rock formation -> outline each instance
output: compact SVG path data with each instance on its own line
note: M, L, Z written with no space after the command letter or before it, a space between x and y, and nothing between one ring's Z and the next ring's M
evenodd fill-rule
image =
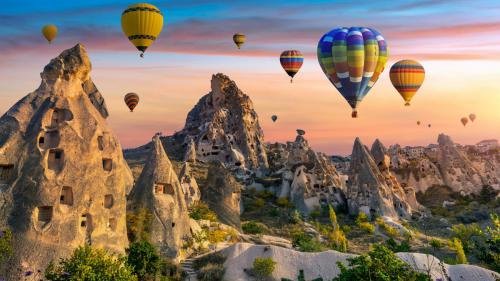
M212 210L216 213L221 222L232 226L239 229L241 226L240 216L241 210L241 192L242 186L226 168L221 162L212 162L209 168L206 186L201 191L202 197L202 201L207 203Z
M297 130L298 134L294 142L287 142L287 144L276 143L268 145L268 154L271 173L270 177L278 177L281 181L281 185L274 187L277 196L281 198L289 198L295 205L299 209L304 213L308 213L314 209L327 204L331 204L336 207L340 207L346 204L343 192L345 188L345 182L337 172L333 164L325 154L318 153L311 149L307 141L304 137L305 132L302 130Z
M159 135L153 136L152 147L148 159L137 182L129 195L129 200L128 209L132 212L136 211L141 208L146 208L154 216L151 228L151 242L158 247L161 253L166 256L174 258L181 258L181 248L184 240L190 236L189 220L187 208L182 187L162 144Z
M212 75L211 92L201 98L197 104L188 114L184 128L173 136L174 141L182 143L188 152L193 148L191 141L195 142L196 159L200 161L221 161L225 166L240 169L246 169L255 170L264 169L268 167L266 153L263 146L263 133L260 127L257 114L249 97L239 90L234 81L222 74ZM192 159L194 153L190 152L186 159Z
M63 52L46 66L41 74L42 82L38 89L24 97L0 118L0 178L2 196L7 199L3 210L8 217L1 216L2 224L7 224L14 232L14 254L6 273L7 280L20 280L25 271L44 270L48 262L70 254L73 249L86 243L122 254L128 243L126 232L126 192L133 184L132 175L124 159L119 142L106 123L107 111L103 98L90 78L91 64L83 46L79 44Z
M201 200L201 194L196 180L192 174L192 172L188 162L185 162L182 167L179 175L179 179L185 198L186 205L189 207Z
M361 211L369 216L376 215L396 218L401 217L409 217L412 213L412 209L404 191L387 169L390 165L385 147L378 141L374 145L372 149L377 158L377 164L366 147L361 142L359 138L356 138L351 157L350 169L346 195L348 204L349 213L355 215ZM411 203L417 204L416 201Z

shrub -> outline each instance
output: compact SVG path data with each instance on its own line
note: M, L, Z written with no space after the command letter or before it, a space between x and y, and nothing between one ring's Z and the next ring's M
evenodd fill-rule
M393 238L391 238L386 241L385 240L385 245L392 251L396 253L399 252L410 252L411 250L411 248L409 240L405 240L398 244Z
M458 238L463 246L463 247L466 252L470 252L472 249L472 242L474 237L479 237L483 236L483 232L480 227L476 224L472 224L468 225L459 224L457 225L452 226L453 238Z
M276 200L277 205L283 208L293 208L293 204L290 202L288 198L284 197L281 197Z
M130 243L130 247L126 250L127 254L127 264L132 268L134 275L135 273L140 280L144 280L148 278L154 278L160 270L161 260L154 246L150 243L146 241L142 241L138 242Z
M294 247L298 248L299 251L308 252L317 252L322 250L323 248L321 244L316 238L312 237L304 232L303 231L299 231L292 234L292 238Z
M221 229L216 229L208 232L208 241L211 243L218 243L226 241L226 240L228 237L228 233L225 231Z
M452 247L456 253L456 263L459 264L465 264L467 263L467 259L463 248L460 240L456 238L455 237L452 241Z
M199 271L197 276L199 281L222 281L225 270L223 265L219 264L217 264L209 263L201 268Z
M399 233L397 229L389 225L381 218L377 218L376 221L377 225L382 229L384 230L384 231L389 237L394 238L398 237L399 235Z
M298 223L302 220L301 217L300 212L299 214L298 210L293 210L290 215L290 223L296 224Z
M5 229L7 230L0 230L0 265L8 259L12 254L13 253L12 240L13 235L11 230L9 229Z
M347 250L348 245L348 241L345 235L342 230L338 229L335 229L328 234L329 246L333 249L342 252L346 252Z
M137 277L133 275L132 270L125 262L125 260L114 256L101 249L94 249L89 246L78 247L74 252L72 256L66 259L61 259L58 264L50 263L45 272L45 278L50 281L84 280L115 281L137 281Z
M321 217L321 209L317 208L316 208L309 213L309 217L313 220L315 220L320 217Z
M394 281L430 281L431 279L423 273L419 273L415 271L407 264L400 259L392 252L387 248L382 245L375 244L374 249L367 254L348 259L349 264L349 268L339 262L337 262L341 272L333 281L367 280L376 281L385 281L389 280Z
M362 222L358 224L358 227L363 231L370 234L373 234L375 230L375 226L368 222Z
M214 222L218 221L216 213L211 210L208 205L202 202L196 202L190 209L189 216L194 219L197 220L208 220L212 222Z
M369 222L368 218L366 214L362 212L360 212L357 217L355 222L358 226L362 223L364 223Z
M129 240L133 242L143 240L148 241L150 237L149 237L151 230L151 226L153 215L145 208L141 208L136 211L132 212L127 212L127 232Z
M253 270L255 274L259 280L262 280L267 277L270 276L275 269L277 263L270 258L255 258L253 264Z
M199 270L204 266L211 263L212 264L220 264L220 265L224 264L224 263L226 259L221 253L213 253L215 254L211 254L204 256L203 256L193 261L193 267L197 270Z
M330 205L328 205L328 211L330 222L331 223L333 228L336 229L339 227L338 220L337 222L337 217L334 208Z
M440 240L433 238L432 238L430 242L430 246L435 250L442 248L443 246Z
M262 224L254 221L250 221L248 222L247 222L242 225L242 230L247 234L259 234L263 233L266 229L265 225Z
M267 202L263 199L261 198L257 198L253 201L252 206L258 209L259 209L265 206L265 202Z

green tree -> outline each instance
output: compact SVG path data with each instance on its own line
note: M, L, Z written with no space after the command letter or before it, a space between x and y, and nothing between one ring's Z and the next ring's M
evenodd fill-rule
M156 250L154 246L150 243L146 241L140 241L129 244L131 245L126 251L128 255L127 258L127 264L132 268L134 275L135 273L140 280L148 280L154 278L160 270L161 263L161 259Z
M455 238L452 241L452 247L456 253L456 262L459 264L465 264L467 263L467 259L463 248L462 243L459 239Z
M153 217L152 213L146 208L141 208L136 211L132 212L127 212L127 228L128 236L129 240L133 242L138 241L142 241L143 240L148 241L150 237L149 237L151 230L151 225Z
M253 270L258 280L265 280L265 278L271 276L271 275L275 269L276 265L276 262L271 259L273 258L255 258L253 264Z
M373 281L428 281L432 280L427 275L415 271L407 264L397 257L394 253L384 246L379 244L375 244L373 250L366 254L354 258L348 259L349 264L349 268L340 262L336 262L342 272L332 281L370 280Z
M61 259L58 264L51 262L47 268L45 274L45 278L50 281L130 281L137 281L137 277L132 273L132 269L126 264L124 259L119 257L114 256L101 249L95 249L89 246L78 247L74 252L72 256L66 259Z
M13 238L12 232L9 228L5 230L0 230L0 264L1 264L7 260L11 256L13 252L12 241L12 236Z
M214 222L218 221L218 219L216 213L211 210L208 205L200 201L200 202L195 203L191 208L189 214L190 217L196 220L208 220L212 222Z

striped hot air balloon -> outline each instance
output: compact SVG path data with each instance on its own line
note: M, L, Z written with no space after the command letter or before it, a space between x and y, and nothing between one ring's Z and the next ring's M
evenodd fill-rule
M293 82L293 78L302 66L304 59L303 55L297 50L287 50L283 52L282 52L280 56L280 61L281 65L288 75L291 77L290 82Z
M418 90L422 84L424 80L425 76L425 71L422 65L416 61L410 60L401 60L396 63L391 67L390 72L390 79L393 85L403 98L405 101L405 105L409 106L411 100Z
M129 93L125 95L124 99L125 103L130 110L130 112L133 112L134 108L136 107L139 102L139 96L135 93Z
M335 28L322 36L319 41L317 52L318 60L324 73L330 81L347 101L353 110L352 117L357 117L357 106L368 93L374 85L383 71L388 57L387 44L381 34L374 29L362 27L355 27L345 28Z
M156 6L145 3L140 3L129 6L122 14L121 23L123 32L131 42L141 53L141 57L142 57L147 48L155 41L161 32L163 27L163 16L160 10Z
M240 49L242 45L246 42L246 37L245 35L240 33L237 33L233 35L233 40L237 47Z

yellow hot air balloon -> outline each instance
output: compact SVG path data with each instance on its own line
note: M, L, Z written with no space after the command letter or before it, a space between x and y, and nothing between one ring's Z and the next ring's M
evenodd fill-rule
M242 45L246 42L246 37L245 35L240 33L237 33L233 35L233 40L236 45L237 45L238 49L240 49Z
M49 43L49 44L56 38L58 31L58 30L56 26L52 24L48 24L50 25L45 25L42 29L42 33L43 35Z
M391 67L390 72L390 79L393 85L403 98L405 101L405 105L409 106L411 100L418 90L422 84L424 80L425 76L425 71L422 65L416 61L410 60L401 60L396 63Z
M136 107L139 102L139 96L135 93L129 93L125 95L124 100L127 106L130 110L130 112L133 112L134 108Z
M142 57L147 48L155 41L161 32L163 27L163 16L160 10L153 5L145 3L140 3L129 6L122 14L121 23L123 32L137 49L141 52L141 57Z

